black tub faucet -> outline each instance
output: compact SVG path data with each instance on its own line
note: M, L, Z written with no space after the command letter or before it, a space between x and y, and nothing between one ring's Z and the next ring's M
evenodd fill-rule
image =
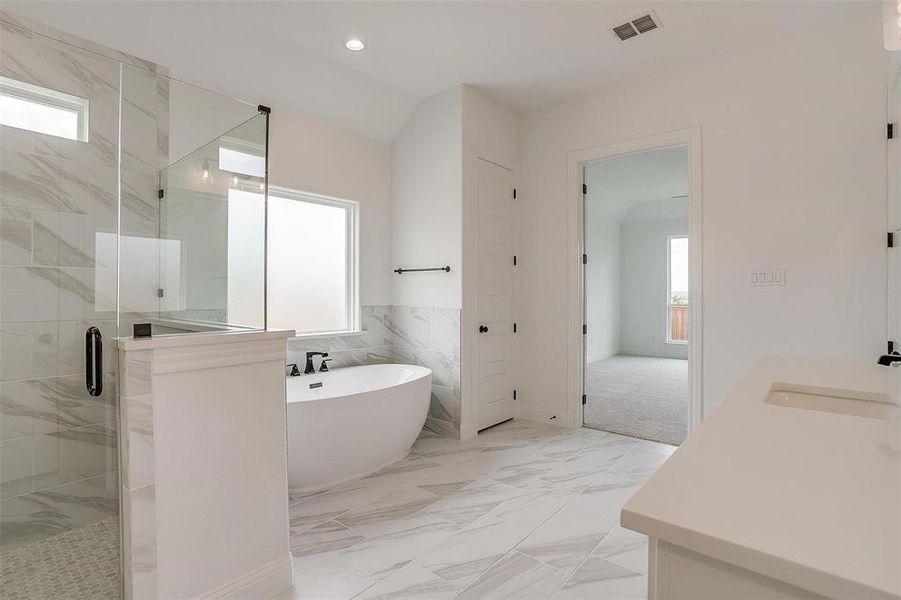
M306 352L306 362L304 372L304 374L308 374L315 373L316 371L313 364L313 357L318 356L324 358L328 357L328 353L318 352Z
M879 357L877 361L877 364L885 366L894 366L892 363L901 362L901 354L892 353L890 354L884 354Z

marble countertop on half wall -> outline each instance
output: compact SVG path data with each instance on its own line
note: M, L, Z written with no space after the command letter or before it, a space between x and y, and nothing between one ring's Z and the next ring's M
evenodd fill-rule
M118 349L126 351L140 350L209 344L238 343L259 341L282 338L286 340L295 336L294 330L270 329L272 330L203 332L156 336L143 338L125 337L120 337L116 339Z

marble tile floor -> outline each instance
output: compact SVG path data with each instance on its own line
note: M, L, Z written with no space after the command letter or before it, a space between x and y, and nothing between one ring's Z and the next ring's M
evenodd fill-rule
M511 421L481 434L474 440L461 442L424 431L407 458L372 475L320 493L291 497L290 523L295 585L281 600L384 599L559 599L580 598L615 599L646 598L647 538L618 526L621 506L673 452L676 447L589 429L570 430L524 421Z

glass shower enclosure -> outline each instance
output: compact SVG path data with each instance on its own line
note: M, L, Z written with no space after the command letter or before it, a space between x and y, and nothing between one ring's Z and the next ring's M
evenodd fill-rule
M0 382L0 598L119 598L123 589L120 553L120 495L129 475L119 462L118 374L116 337L131 336L134 323L150 324L154 336L265 328L264 285L268 111L164 76L151 64L47 31L38 32L0 12Z

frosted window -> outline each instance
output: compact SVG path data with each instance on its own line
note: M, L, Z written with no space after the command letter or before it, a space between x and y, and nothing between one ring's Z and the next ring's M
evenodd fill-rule
M263 195L238 189L229 189L228 194L227 279L227 307L228 323L235 325L262 327L264 271L264 231L265 205Z
M269 328L293 328L298 335L314 333L347 331L357 329L356 272L356 203L331 199L283 190L270 190L269 205L268 308Z
M261 178L265 176L265 151L263 147L258 147L250 142L233 138L224 138L220 141L219 156L219 169L226 171Z
M88 100L4 77L0 77L0 124L73 140L87 141Z

